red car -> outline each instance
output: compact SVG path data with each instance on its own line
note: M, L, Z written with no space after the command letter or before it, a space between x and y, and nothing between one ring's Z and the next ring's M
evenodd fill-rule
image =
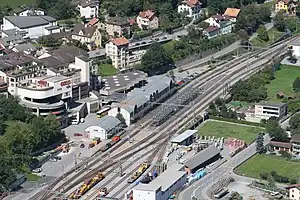
M80 133L74 133L74 136L84 136Z

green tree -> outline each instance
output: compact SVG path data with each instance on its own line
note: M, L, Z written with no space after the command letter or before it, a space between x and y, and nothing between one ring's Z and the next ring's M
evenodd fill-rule
M266 127L266 131L270 136L273 140L283 142L288 142L289 140L288 136L285 132L280 126L277 119L271 118L267 120Z
M269 39L268 33L266 27L264 25L260 25L258 29L257 30L258 36L261 40L266 41L270 40Z
M48 35L44 35L46 36L42 36L37 39L37 42L41 45L45 47L57 47L61 45L62 43L62 41L53 37L54 36Z
M296 8L296 14L299 18L300 14L300 7L298 5Z
M294 82L293 85L293 89L295 92L299 92L300 90L300 78L298 77L297 77Z
M259 133L257 136L256 141L256 151L260 154L265 153L265 149L266 150L263 143L264 142L263 133Z
M0 23L4 22L2 21L4 16L8 16L12 10L11 6L7 5L0 5Z
M57 19L68 19L73 17L76 16L77 13L76 8L73 4L72 6L71 0L37 0L37 7L41 8L47 11L48 15L49 15Z
M152 44L147 51L143 56L141 62L142 66L141 70L151 75L163 73L167 71L171 68L173 67L173 61L169 55L168 56L165 50L160 44L156 43L154 44Z
M249 37L248 33L243 29L240 29L238 32L239 37L242 41L243 42L248 41Z
M284 23L285 21L285 28L289 29L291 32L295 32L296 31L296 27L298 22L298 17L286 17Z
M285 23L285 19L284 12L282 11L278 11L273 20L274 22L274 27L276 28L280 31L284 31L286 26Z
M116 116L116 118L120 120L122 125L126 126L126 122L125 119L121 113L118 113Z

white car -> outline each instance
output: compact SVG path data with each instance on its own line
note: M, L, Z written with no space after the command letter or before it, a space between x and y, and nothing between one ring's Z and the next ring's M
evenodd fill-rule
M31 170L35 173L39 173L43 171L43 169L41 168L35 168L37 169Z

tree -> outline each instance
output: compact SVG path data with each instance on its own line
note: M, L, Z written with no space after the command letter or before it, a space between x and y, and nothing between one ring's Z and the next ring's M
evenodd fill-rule
M280 31L284 31L286 26L285 25L285 19L284 12L282 11L278 11L273 20L274 22L274 27L278 29Z
M296 8L296 14L299 18L300 14L300 7L298 5Z
M141 70L151 75L164 73L173 67L173 61L169 55L168 56L165 50L160 44L156 43L154 44L152 44L147 51L143 56L141 62L142 66Z
M285 133L284 129L281 128L279 124L277 119L271 118L270 117L267 121L266 126L266 131L270 136L273 140L282 142L286 142L289 141L288 135Z
M268 33L266 27L264 25L260 25L258 29L257 28L257 33L259 38L264 41L268 41L269 39Z
M289 29L291 32L295 32L296 30L297 25L298 21L298 17L286 17L284 23L285 21L285 28Z
M0 21L2 24L3 20L2 22L4 16L8 16L9 14L12 10L12 8L8 5L0 5Z
M293 89L295 92L299 92L300 90L300 78L298 77L297 77L294 82L293 85Z
M118 113L116 116L116 118L120 120L122 125L126 126L126 122L125 119L121 113Z
M244 30L246 29L240 29L238 32L239 37L242 41L243 42L248 41L249 37L248 33Z
M46 36L42 36L37 39L37 42L41 45L45 47L57 47L61 45L62 43L63 42L59 40L50 35L44 35Z
M260 154L265 153L266 150L263 143L264 141L264 137L263 133L259 133L257 136L256 141L256 151Z

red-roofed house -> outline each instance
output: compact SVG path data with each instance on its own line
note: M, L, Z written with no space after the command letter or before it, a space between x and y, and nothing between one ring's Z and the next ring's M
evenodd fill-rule
M300 184L295 184L291 185L285 188L288 190L289 190L289 199L292 200L299 200L300 198Z
M220 32L220 28L216 26L209 26L209 27L203 30L203 34L209 39L213 38L219 35Z
M112 62L112 65L116 68L121 69L125 68L128 64L129 50L129 44L130 42L124 37L121 37L117 38L112 38L105 46L106 51L106 55L111 58Z
M195 20L199 18L201 13L201 2L198 0L184 0L178 7L178 13L186 13L186 16Z
M97 25L99 21L99 19L95 17L96 18L94 18L88 22L88 25L91 26L97 26Z
M141 12L140 12L136 19L136 22L138 26L142 29L154 29L158 28L158 18L153 11L149 10Z
M223 15L224 16L229 17L231 21L236 22L236 20L240 12L240 9L234 8L227 8Z

